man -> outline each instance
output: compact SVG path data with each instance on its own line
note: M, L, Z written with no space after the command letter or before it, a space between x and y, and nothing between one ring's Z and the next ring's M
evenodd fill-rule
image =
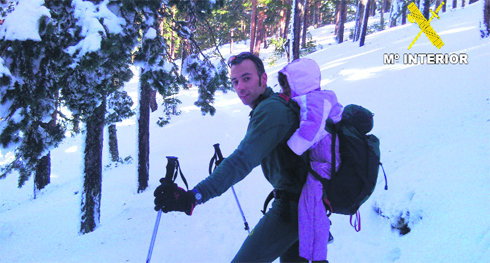
M265 72L263 62L256 56L246 51L236 56L232 56L229 61L231 81L236 92L243 103L251 107L250 120L246 134L235 151L219 165L215 171L190 191L185 191L180 188L167 188L163 184L155 189L155 202L157 211L161 209L165 212L172 211L184 211L190 216L195 205L203 203L214 197L219 196L250 173L252 169L261 164L264 175L274 188L275 199L270 210L265 214L245 241L232 262L271 262L280 256L281 262L295 262L306 261L299 257L298 246L298 227L297 212L298 201L308 170L305 160L290 150L287 144L289 138L299 126L299 109L297 105L289 104L286 99L273 92L271 88L267 87L267 76Z

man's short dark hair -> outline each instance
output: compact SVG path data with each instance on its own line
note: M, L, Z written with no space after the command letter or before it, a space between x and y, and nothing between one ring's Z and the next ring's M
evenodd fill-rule
M248 59L252 61L254 64L257 70L259 76L263 76L261 75L266 72L265 71L264 65L262 61L259 57L254 54L250 52L243 52L239 54L231 56L228 60L228 66L231 67L238 64L242 63L243 61Z

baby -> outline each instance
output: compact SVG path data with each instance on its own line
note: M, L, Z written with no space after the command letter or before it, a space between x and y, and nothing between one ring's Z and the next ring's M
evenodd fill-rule
M278 80L284 94L290 97L300 106L300 124L298 128L288 141L288 145L295 154L301 155L310 149L309 156L311 168L324 178L330 179L332 153L331 149L332 135L325 130L326 120L330 119L336 124L341 118L343 107L337 100L335 93L329 90L321 90L320 86L321 76L320 68L314 60L306 58L300 58L285 66L279 73ZM323 202L323 188L322 183L309 173L301 194L298 207L298 212L300 251L300 256L313 261L322 261L327 259L327 245L329 237L330 222ZM340 164L339 145L337 137L335 153L335 165L337 170Z

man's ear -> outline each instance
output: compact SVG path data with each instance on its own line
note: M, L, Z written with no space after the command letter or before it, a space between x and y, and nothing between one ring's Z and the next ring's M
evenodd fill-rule
M262 84L266 87L267 87L267 81L268 77L266 73L264 72L261 77Z

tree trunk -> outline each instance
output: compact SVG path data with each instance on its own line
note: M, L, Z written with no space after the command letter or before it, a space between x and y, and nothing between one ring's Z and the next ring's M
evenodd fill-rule
M346 0L341 0L340 3L340 13L339 26L337 34L337 41L339 44L343 42L344 34L344 26L346 18L346 11L347 7ZM369 12L364 12L367 13ZM366 10L368 10L367 8Z
M465 6L465 0L462 0L461 7L464 8Z
M340 24L341 16L341 1L344 1L342 0L341 0L337 2L335 16L335 28L334 35L336 35L337 37L338 33Z
M453 9L457 8L457 0L453 0L452 7Z
M399 1L397 0L392 0L392 2L390 8L390 20L389 25L390 23L390 28L393 27L395 27L397 22L396 20L397 20L394 14L396 11L394 7L395 7L395 5L394 1Z
M312 8L311 11L312 24L316 29L319 25L319 11L318 0L313 0L313 3L311 3L311 7L309 8Z
M47 154L40 159L36 166L35 176L34 181L34 198L36 198L37 192L42 189L50 183L51 164L50 153L49 151ZM54 111L51 116L51 121L46 125L45 129L51 130L55 128L57 120L57 113L58 112ZM59 94L56 94L56 102L59 98ZM57 108L59 104L55 103L55 108Z
M485 0L483 10L483 21L481 30L481 34L482 38L489 37L490 35L490 0Z
M92 115L88 117L86 124L86 134L84 154L84 181L81 206L81 222L80 233L85 234L93 231L98 225L100 221L101 190L102 188L102 160L103 138L103 134L105 111L105 98L102 103L95 110Z
M149 106L150 102L150 98L151 88L147 82L140 82L139 114L138 121L138 189L138 193L142 192L148 187L149 173L149 153L150 149L149 136L150 136L149 131L150 107ZM143 69L141 71L143 74Z
M393 0L384 0L384 8L385 12L389 10L390 10L391 2Z
M231 29L230 32L230 54L233 54L234 52L234 46L233 48L234 40L234 29Z
M170 42L170 54L169 54L172 60L173 59L175 58L175 45L176 47L175 41L175 37L173 31L171 31Z
M443 0L436 0L434 10L438 8L442 1Z
M267 25L264 24L263 29L262 40L263 44L263 48L266 49L268 48L269 44L267 40L268 34L268 29Z
M292 8L287 8L286 11L286 17L284 27L283 36L281 36L285 39L288 39L289 32L290 28L292 12L291 13ZM289 0L288 2L290 7L293 5L294 1L295 0Z
M155 112L158 108L158 104L156 100L156 97L157 91L153 89L151 89L150 94L150 106L151 112Z
M181 72L183 69L183 64L186 58L192 53L191 46L191 45L188 39L184 39L182 42L182 46L181 63Z
M374 17L376 13L377 6L376 5L376 1L372 1L370 11L370 16Z
M289 22L286 30L287 34L286 41L284 45L285 51L286 51L287 61L290 62L293 48L293 42L295 31L294 29L295 17L296 4L297 0L291 0L292 2L289 12Z
M303 0L305 1L304 6L303 26L302 39L302 48L306 48L307 34L308 22L309 4L309 0Z
M445 0L443 5L442 8L442 12L445 13L446 12L447 2L449 0Z
M430 19L430 12L431 0L424 0L423 5L424 9L423 7L423 13L424 17L428 20Z
M388 0L384 0L381 2L380 19L380 25L382 30L384 30L384 14L386 10L385 8L386 4L386 1Z
M117 137L117 129L115 124L111 124L108 128L109 134L109 151L111 156L111 160L114 162L120 161L119 160L118 144Z
M361 20L363 17L364 10L365 8L366 0L359 0L356 15L356 23L354 29L353 42L355 42L359 40L359 37L361 29L362 22Z
M72 130L75 134L79 134L80 132L80 116L78 115L74 115L72 119L73 128Z
M260 52L262 42L264 38L265 31L264 22L265 17L265 13L262 9L262 11L260 11L258 17L258 21L256 29L257 32L256 37L256 42L254 48L253 53L258 55Z
M174 31L171 31L170 34L171 34L170 48L170 57L173 59L175 59L176 40L176 36ZM176 8L175 6L171 8L171 10L172 20L167 22L168 23L170 22L172 25L173 27L175 24L174 20L175 21ZM162 22L166 20L162 18Z
M252 0L252 10L250 28L250 51L251 53L254 52L254 47L256 32L256 22L257 16L256 14L257 0Z
M296 2L294 14L294 23L293 28L294 28L293 32L294 32L292 53L293 55L293 60L299 59L300 55L300 50L301 30L301 19L303 15L303 6L304 0L297 0L294 2Z
M279 13L280 18L278 22L279 23L278 26L276 33L276 41L278 38L277 34L278 35L281 37L283 36L285 27L284 28L286 17L286 10L284 9L282 9ZM281 0L282 5L285 6L285 0Z
M324 12L321 11L321 1L317 2L318 4L318 24L319 22L318 26L321 26L325 24Z
M408 6L405 4L402 9L402 19L401 24L404 25L406 24L407 14L408 10Z
M369 14L369 12L366 12L369 10L370 6L371 5L373 0L368 0L366 6L366 11L364 14L363 23L360 40L360 47L362 47L363 46L365 42L365 38L367 33L367 29Z
M36 166L35 176L34 181L34 199L36 199L38 191L42 189L50 183L51 162L50 158L50 154L49 152L39 160Z

